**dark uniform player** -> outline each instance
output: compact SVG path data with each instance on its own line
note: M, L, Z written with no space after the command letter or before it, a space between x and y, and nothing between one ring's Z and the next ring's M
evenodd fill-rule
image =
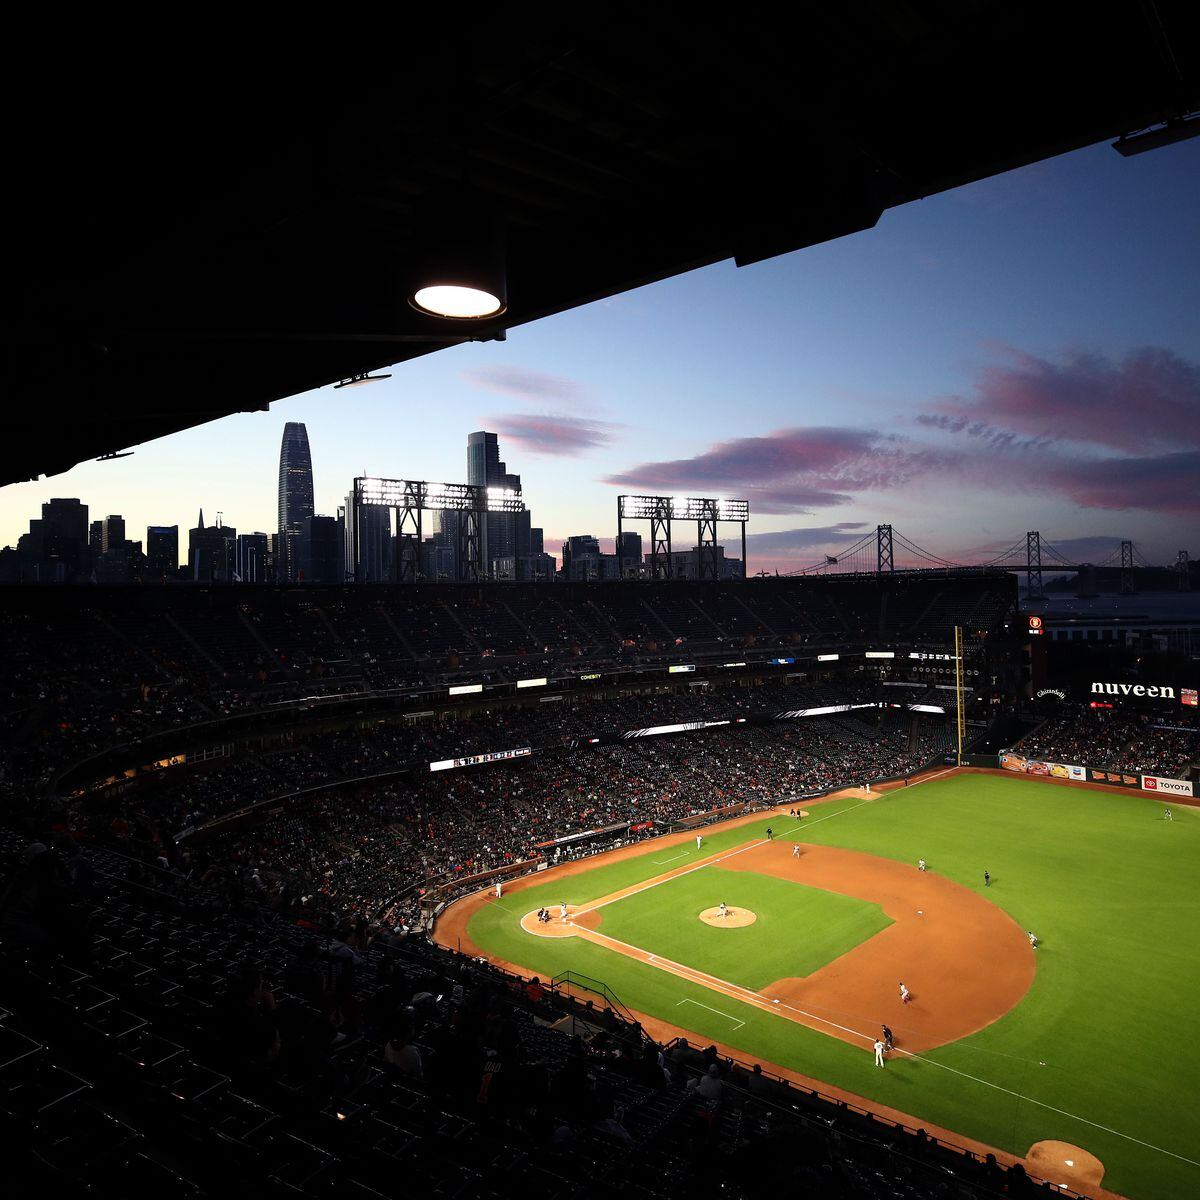
M894 1036L889 1026L885 1024L882 1027L882 1038L884 1042L886 1050L890 1052L894 1049Z
M985 869L984 876L985 883L985 887L990 886L990 879L991 879L989 871Z
M771 827L767 827L766 832L766 837L768 841L773 840L773 830Z

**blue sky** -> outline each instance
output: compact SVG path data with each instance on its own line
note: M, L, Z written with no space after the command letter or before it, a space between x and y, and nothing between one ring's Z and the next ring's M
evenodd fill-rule
M1097 560L1121 537L1132 537L1148 561L1172 561L1178 548L1200 556L1200 143L1193 141L1126 160L1102 145L886 212L876 229L743 269L724 263L511 331L507 342L462 346L396 367L392 380L363 389L325 389L277 403L269 414L243 414L140 447L135 456L0 490L0 544L12 544L49 496L79 496L96 516L122 512L135 539L147 524L193 525L198 507L243 530L272 529L279 439L285 420L306 421L312 447L318 511L333 512L357 472L450 481L464 479L466 433L493 429L553 552L568 533L614 534L616 494L624 490L749 496L752 504L751 570L808 565L882 521L949 559L1010 545L1030 528Z

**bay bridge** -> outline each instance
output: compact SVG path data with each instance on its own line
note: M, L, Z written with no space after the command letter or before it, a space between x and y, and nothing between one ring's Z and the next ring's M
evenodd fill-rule
M881 574L913 570L926 571L1007 570L1024 574L1026 592L1031 597L1043 596L1043 572L1080 572L1088 569L1115 568L1120 570L1120 593L1133 594L1135 568L1158 567L1145 559L1132 540L1123 540L1101 562L1077 563L1042 538L1040 531L1029 531L1011 546L985 561L967 562L953 561L921 547L888 524L881 524L835 555L824 555L820 561L787 573L792 576L836 574ZM1170 568L1177 573L1179 590L1189 590L1189 554L1181 549ZM905 565L896 567L897 555Z

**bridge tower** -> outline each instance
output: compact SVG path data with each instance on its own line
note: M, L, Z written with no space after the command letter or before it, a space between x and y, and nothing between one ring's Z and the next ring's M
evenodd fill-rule
M877 525L877 574L890 573L894 571L892 525Z
M1122 540L1120 548L1120 579L1119 592L1123 595L1134 595L1134 582L1133 573L1134 563L1133 544L1131 540Z
M1189 554L1187 550L1179 550L1177 557L1176 567L1177 575L1177 587L1179 591L1191 591Z
M1027 598L1044 599L1040 537L1040 531L1026 531L1026 584Z

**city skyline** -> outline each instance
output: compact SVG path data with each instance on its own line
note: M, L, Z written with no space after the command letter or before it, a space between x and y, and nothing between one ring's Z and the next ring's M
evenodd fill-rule
M1031 528L1080 559L1102 560L1121 538L1132 538L1149 561L1170 562L1181 547L1200 554L1193 537L1200 509L1200 288L1193 265L1200 253L1193 197L1200 189L1200 153L1189 143L1127 161L1099 146L888 212L876 229L738 271L725 263L515 329L505 344L466 345L404 364L385 384L336 392L328 388L138 447L132 459L84 464L58 477L0 490L0 544L13 545L48 498L79 497L94 514L121 514L135 540L151 525L189 527L200 505L244 530L272 531L275 484L270 464L285 422L306 423L320 463L314 511L334 515L356 473L463 482L462 442L469 430L495 431L521 469L526 503L536 511L550 554L570 535L593 534L610 551L620 491L746 496L751 501L750 572L806 566L886 522L942 556L965 560L1003 549Z

